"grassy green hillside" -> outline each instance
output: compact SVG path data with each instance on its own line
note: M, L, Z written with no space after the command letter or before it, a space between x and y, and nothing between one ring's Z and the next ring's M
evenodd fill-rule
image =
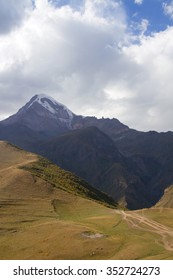
M4 142L0 142L0 228L0 259L43 259L47 260L58 259L156 259L173 259L173 227L172 223L173 215L173 209L169 208L165 208L146 209L138 211L125 211L115 208L111 203L111 207L107 207L109 203L109 198L103 194L98 193L84 181L68 172L63 171L46 160L35 155L26 152Z
M66 171L52 163L46 159L42 157L38 157L38 161L30 164L26 166L22 166L21 168L30 172L35 176L36 176L49 183L56 188L58 188L63 190L88 199L96 200L97 202L102 203L109 207L117 207L118 205L114 200L104 193L97 190L80 178L70 172Z

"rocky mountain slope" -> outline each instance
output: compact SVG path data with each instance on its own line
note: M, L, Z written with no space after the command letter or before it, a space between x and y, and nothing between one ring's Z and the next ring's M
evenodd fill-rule
M134 207L139 208L145 205L150 205L147 201L147 193L143 184L138 176L134 175L134 171L127 167L130 165L129 160L120 153L112 139L107 135L95 127L89 127L69 132L40 145L38 152L47 157L57 164L65 169L73 172L84 179L98 189L106 193L122 204L130 208ZM136 196L139 191L140 195Z
M95 117L90 117L78 116L72 112L65 106L45 95L36 95L23 107L14 115L5 120L0 122L0 139L8 141L30 151L38 153L46 157L63 168L73 172L87 181L99 190L103 191L130 209L139 209L145 207L150 207L157 203L164 193L164 190L173 183L173 133L141 132L129 128L116 119L98 119Z

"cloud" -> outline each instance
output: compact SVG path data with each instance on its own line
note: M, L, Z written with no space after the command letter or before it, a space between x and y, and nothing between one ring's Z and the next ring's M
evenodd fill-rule
M173 40L171 39L173 35L173 28L171 27L166 30L149 37L143 37L140 45L133 45L127 48L124 48L124 52L130 60L134 61L134 65L132 76L132 78L136 80L128 85L136 96L132 101L128 103L129 109L132 105L132 113L131 118L135 120L135 115L138 116L138 120L136 120L136 124L139 128L138 122L143 127L152 129L165 130L172 130L171 112L171 108L170 104L173 100L173 88L171 82L171 73L173 70L172 62L173 58L172 47L173 49Z
M0 68L1 95L5 95L8 89L8 95L14 100L19 92L21 93L20 101L26 100L27 96L30 96L39 91L45 91L53 95L59 92L58 99L68 104L75 103L79 107L80 103L86 104L90 107L91 103L96 101L102 103L104 102L104 97L99 101L100 92L106 78L109 74L109 63L111 66L112 54L118 62L118 55L116 51L112 51L112 48L122 40L124 40L125 28L125 14L120 4L114 1L94 1L86 0L80 10L75 10L68 5L56 8L47 1L37 0L35 4L36 8L20 29L15 31L8 36L0 40L1 47L0 52L1 63ZM105 73L107 67L108 72Z
M141 41L140 40L144 35L147 32L148 28L149 24L150 26L149 20L148 20L144 18L142 19L140 20L142 21L132 21L130 27L131 27L131 31L133 35L133 36L131 37L136 38L137 41Z
M0 0L0 34L3 34L9 32L15 27L19 26L27 14L28 12L32 7L32 1L30 0Z
M35 9L30 9L28 14L17 28L12 28L10 33L0 35L0 95L1 99L0 106L0 119L15 112L36 93L44 93L50 95L59 101L65 104L73 111L78 114L111 117L116 117L129 126L142 130L154 129L159 130L172 130L172 115L173 89L172 80L173 66L172 62L173 58L173 28L169 27L165 31L148 36L145 35L149 23L144 18L141 22L138 36L129 29L125 11L120 1L87 0L78 2L77 6L73 4L59 5L46 0L35 0Z
M142 19L140 26L141 34L142 35L144 35L147 30L149 25L149 21L146 19Z
M138 5L141 5L143 2L143 0L134 0L134 3Z
M173 2L172 0L169 4L165 2L164 2L162 6L164 11L164 14L167 15L172 19L173 19Z

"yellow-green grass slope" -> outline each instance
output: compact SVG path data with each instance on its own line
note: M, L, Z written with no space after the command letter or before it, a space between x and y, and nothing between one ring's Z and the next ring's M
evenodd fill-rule
M111 202L105 201L106 197L101 195L101 202L96 201L94 190L79 178L53 165L47 161L35 155L26 152L4 142L0 142L0 259L173 259L173 250L172 246L173 240L173 226L170 222L173 217L173 209L153 209L137 211L124 211L120 209L114 208Z
M171 186L165 189L164 194L157 204L156 203L155 207L173 208L173 185L171 185Z

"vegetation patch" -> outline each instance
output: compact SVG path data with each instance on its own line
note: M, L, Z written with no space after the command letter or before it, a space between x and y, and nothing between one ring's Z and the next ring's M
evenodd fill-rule
M107 207L116 208L118 207L118 204L110 197L104 193L97 190L91 186L86 182L82 179L70 172L66 171L55 165L46 159L40 156L38 161L21 167L21 168L30 172L34 175L48 182L53 186L55 187L82 197L85 198L97 201L107 206Z

